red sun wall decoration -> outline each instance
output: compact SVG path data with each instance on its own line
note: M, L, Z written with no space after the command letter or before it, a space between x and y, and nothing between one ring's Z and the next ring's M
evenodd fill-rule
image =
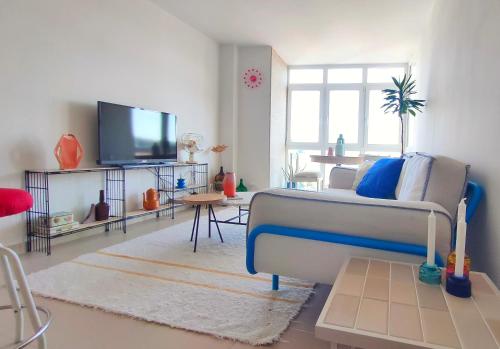
M262 74L259 69L253 68L249 68L244 72L243 77L243 81L246 86L253 89L259 87L262 83L263 77L262 79Z

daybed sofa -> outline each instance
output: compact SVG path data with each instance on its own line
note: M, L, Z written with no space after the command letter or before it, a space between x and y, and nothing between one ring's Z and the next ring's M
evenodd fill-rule
M349 255L366 256L418 263L422 262L426 253L428 214L433 209L437 220L436 257L438 264L442 264L450 250L455 226L457 206L468 190L471 197L468 201L467 220L471 217L480 200L481 190L477 184L468 181L468 166L462 162L443 156L431 157L426 178L420 181L420 186L425 185L420 200L409 201L400 199L393 200L368 198L357 195L352 186L357 170L335 166L330 173L330 187L322 192L310 192L297 190L273 189L257 193L252 200L248 224L247 259L247 268L250 273L263 272L273 274L273 289L278 288L278 274L323 283L333 283L344 260ZM401 185L407 185L412 169L403 167L396 193L401 189ZM409 185L417 185L416 181L410 178ZM406 176L406 183L401 184Z

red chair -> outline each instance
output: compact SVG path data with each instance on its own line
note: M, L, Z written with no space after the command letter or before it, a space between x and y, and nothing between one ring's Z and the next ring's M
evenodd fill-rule
M14 348L18 349L23 348L38 339L38 348L43 349L47 348L45 333L49 325L51 317L49 311L41 307L36 306L28 284L26 278L21 262L17 254L13 250L6 247L0 243L0 251L1 265L11 305L0 306L0 310L13 309L16 320L16 335ZM31 208L33 201L31 195L24 190L14 189L6 189L0 188L0 217L8 216L24 212ZM27 311L34 333L31 337L23 340L23 308ZM46 316L46 321L42 324L38 311L43 312Z

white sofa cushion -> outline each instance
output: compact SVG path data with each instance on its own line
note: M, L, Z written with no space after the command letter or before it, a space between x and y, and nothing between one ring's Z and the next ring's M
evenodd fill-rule
M462 162L448 157L437 155L439 156L434 156L434 160L432 166L427 190L425 194L424 201L429 201L437 203L444 207L451 215L454 221L456 216L458 204L463 197L464 196L468 177L469 166Z
M331 170L329 180L329 188L348 189L352 188L356 173L356 169L348 167L334 166Z
M398 200L411 201L421 201L424 199L429 181L430 173L433 161L433 157L426 155L417 153L409 156L405 161L398 185L398 189L396 192L396 197Z
M373 161L369 161L367 160L360 164L358 169L357 169L356 173L352 187L352 190L356 190L361 181L368 171L373 165L374 163Z
M292 190L273 189L256 194L252 200L248 228L250 232L257 225L268 224L286 226L329 232L333 232L425 246L427 242L427 220L430 210L434 210L437 218L437 228L436 249L445 259L450 250L452 223L450 215L443 207L436 203L423 201L403 201L367 198L359 196L352 190L340 189L328 189L320 193Z

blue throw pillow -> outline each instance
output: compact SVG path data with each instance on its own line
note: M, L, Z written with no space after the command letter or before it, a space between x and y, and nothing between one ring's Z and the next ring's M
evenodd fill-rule
M395 199L395 191L400 176L401 170L405 160L403 159L384 158L375 162L362 179L355 192L359 195L372 198L391 199Z

